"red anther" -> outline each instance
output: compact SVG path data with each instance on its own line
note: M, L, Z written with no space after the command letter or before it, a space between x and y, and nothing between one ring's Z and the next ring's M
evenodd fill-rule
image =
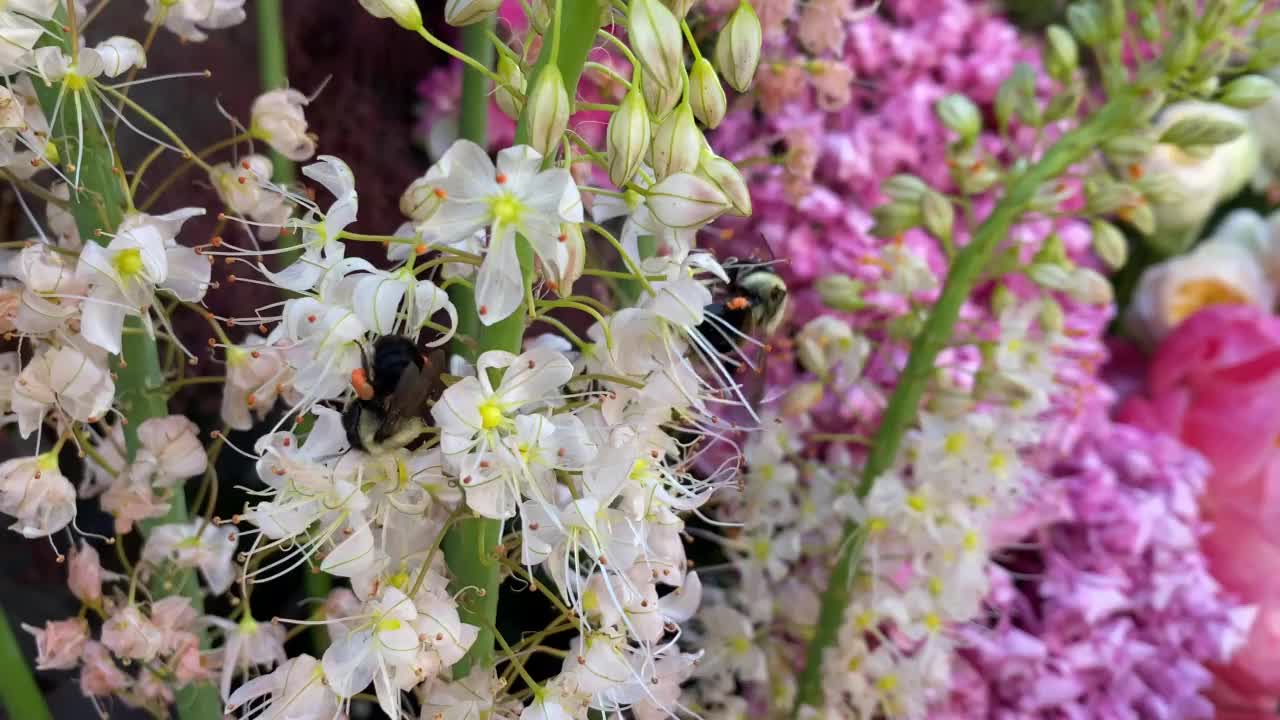
M261 357L261 353L255 350L250 353L252 358L257 359Z
M565 233L561 233L558 237L558 241L562 243L566 242L568 238L567 234Z
M487 315L488 311L487 307L485 306L480 306L478 309L478 314L482 316Z
M249 393L246 397L246 403L247 407L252 408L256 405L256 397L253 393Z
M238 175L237 180L239 184L246 184L247 180L248 179L244 176L239 176Z
M429 247L424 243L420 243L414 247L414 254L420 256L426 253Z
M307 316L307 321L310 323L314 323L317 321L317 317L315 314L311 314Z
M251 166L248 160L242 160L241 165L243 169L247 170L251 169Z
M447 198L447 192L442 188L434 188L433 193L437 198L442 199Z
M508 179L506 175L502 173L498 173L495 178L495 179L498 184L504 184Z

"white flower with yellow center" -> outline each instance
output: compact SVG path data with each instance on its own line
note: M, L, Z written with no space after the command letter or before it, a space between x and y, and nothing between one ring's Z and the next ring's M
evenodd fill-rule
M386 587L377 598L368 602L355 627L331 645L321 659L324 675L330 688L341 698L349 698L374 683L379 705L392 718L399 718L400 690L392 681L398 668L412 664L418 653L420 642L414 623L418 618L417 608L404 592L394 587Z
M418 229L430 243L452 245L487 227L489 231L488 248L476 279L475 298L481 323L490 325L509 316L521 303L526 292L516 245L516 234L525 238L545 264L559 268L563 261L560 245L568 240L560 225L583 222L582 202L576 185L567 170L560 168L542 170L543 156L527 145L508 148L498 153L496 165L481 147L467 140L458 140L438 163L448 169L448 176L441 179L436 189L442 200L440 207Z

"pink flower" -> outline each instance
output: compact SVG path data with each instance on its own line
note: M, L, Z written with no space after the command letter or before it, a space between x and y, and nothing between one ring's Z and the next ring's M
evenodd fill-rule
M74 596L87 606L96 607L102 603L102 590L103 570L96 549L86 543L77 548L72 548L69 554L68 569L68 586Z
M37 644L37 670L64 670L74 668L78 664L88 638L88 626L83 618L69 618L61 621L49 621L42 630L23 623L22 628L34 636Z
M1280 641L1280 502L1280 402L1280 319L1252 306L1218 306L1205 309L1183 323L1159 345L1150 369L1145 395L1130 398L1121 412L1130 422L1169 433L1203 454L1214 466L1201 506L1213 529L1200 541L1213 573L1224 588L1257 607L1258 614L1245 645L1226 666L1218 668L1218 678L1225 686L1216 693L1218 698L1231 697L1230 706L1250 705L1264 699L1273 706L1280 697L1280 663L1275 662L1274 649Z
M131 679L117 667L110 653L103 645L90 641L84 645L83 666L80 678L81 692L87 696L111 696L127 688Z
M137 606L127 606L113 614L103 625L101 637L102 644L118 657L146 661L153 659L161 650L165 639L162 631L146 618Z

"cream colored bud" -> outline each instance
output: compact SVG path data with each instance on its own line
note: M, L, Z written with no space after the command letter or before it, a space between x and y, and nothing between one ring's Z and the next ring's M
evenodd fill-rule
M982 128L982 124L980 112L972 100L963 94L953 93L942 98L935 104L935 111L944 126L956 133L966 141L974 140Z
M798 417L806 414L816 406L824 398L824 385L820 382L801 383L791 388L787 393L782 402L782 414L786 417Z
M502 82L496 85L495 92L495 100L502 112L513 119L517 119L523 109L524 97L527 90L527 80L519 65L506 55L500 55L497 62L496 73Z
M729 200L733 206L732 214L746 217L751 215L752 205L750 193L742 174L732 162L716 155L704 148L699 165L699 170L719 188Z
M1239 77L1227 84L1223 89L1219 101L1228 106L1240 109L1251 109L1261 106L1277 95L1277 86L1275 82L1266 76L1252 74Z
M1092 229L1092 246L1095 253L1111 270L1118 270L1127 262L1128 251L1127 241L1122 232L1108 221L1098 219L1093 222Z
M744 0L733 13L717 39L713 57L717 68L728 84L739 92L745 92L750 87L760 61L763 36L760 20L750 3Z
M1071 289L1073 285L1071 270L1061 265L1050 263L1035 263L1028 269L1028 274L1032 281L1044 288L1052 290L1067 291Z
M610 181L621 189L633 176L645 159L649 149L652 130L652 123L641 92L633 87L623 99L618 109L610 118L607 130L607 147Z
M1082 267L1078 267L1071 271L1067 291L1070 296L1081 302L1096 305L1110 305L1114 299L1114 292L1109 280L1096 271Z
M838 359L852 351L855 345L853 332L848 323L834 316L828 315L820 315L805 324L796 337L796 354L803 368L820 377L825 377Z
M1065 314L1060 304L1052 298L1045 298L1041 304L1039 315L1039 321L1042 328L1047 332L1055 334L1059 334L1063 331L1065 323Z
M897 174L882 183L881 190L890 200L908 202L918 202L925 192L931 191L929 185L917 176L908 174Z
M541 68L527 102L531 103L529 126L530 145L545 157L553 155L562 139L567 126L570 113L570 101L563 82L563 77L557 65L551 62Z
M727 97L713 66L706 58L697 58L690 73L690 104L695 117L708 128L714 129L722 122L727 111Z
M581 277L585 268L585 258L586 254L585 241L580 224L574 223L561 224L561 232L558 242L555 259L543 258L543 273L554 291L562 297L571 295L574 282Z
M415 32L423 28L423 23L420 11L416 0L359 0L360 4L372 15L379 18L390 18L403 28ZM454 3L450 2L448 6L452 7Z
M863 290L862 283L846 275L828 275L817 280L815 285L823 304L832 309L850 312L864 308L865 304L862 298Z
M687 103L682 103L656 128L651 151L653 168L658 179L662 179L681 172L691 172L697 168L704 141L702 134L698 129L691 109Z
M438 182L428 176L424 176L414 180L404 192L400 198L399 205L401 212L407 217L417 222L422 222L431 217L443 202L438 186Z
M935 191L930 190L922 195L920 202L921 218L925 229L936 238L943 240L951 240L954 223L955 213L953 205L946 197Z
M502 5L502 0L448 0L445 7L445 20L452 26L463 26L479 22L495 12Z
M664 4L668 7L677 18L682 18L686 17L691 8L695 4L695 0L663 0Z
M665 88L659 84L655 78L648 72L642 72L641 89L647 106L653 118L659 122L667 118L681 98L682 87Z
M630 46L644 68L660 86L667 89L680 88L683 81L682 71L684 66L683 47L683 37L679 21L671 11L658 0L630 0L627 17Z

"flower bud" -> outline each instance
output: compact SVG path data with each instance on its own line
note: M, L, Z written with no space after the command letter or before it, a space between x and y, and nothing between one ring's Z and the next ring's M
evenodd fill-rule
M930 187L920 178L914 175L906 174L896 174L881 184L881 192L894 201L909 202L919 202L924 193L930 191Z
M1183 148L1202 146L1215 146L1230 142L1240 137L1247 129L1243 122L1239 122L1223 117L1215 117L1208 115L1195 115L1179 119L1163 132L1159 139L1160 143L1172 145Z
M1052 263L1033 263L1028 270L1028 275L1033 282L1047 289L1065 291L1072 287L1072 271L1060 265Z
M821 315L806 323L796 337L796 352L797 358L805 369L820 377L825 377L836 363L847 355L855 351L855 341L853 332L848 323L835 316ZM856 370L860 370L860 358L853 358Z
M279 89L264 93L256 98L251 107L250 131L254 137L264 141L283 156L294 161L309 160L315 153L316 141L307 131L307 123L303 109L309 102L307 97L295 89Z
M663 0L664 4L668 7L677 18L682 18L686 17L691 8L695 4L695 0Z
M1052 298L1045 298L1041 303L1039 315L1039 321L1043 330L1049 333L1056 334L1060 334L1064 328L1065 322L1065 314L1060 304Z
M817 405L824 397L824 384L816 380L811 382L798 384L789 390L782 401L782 413L784 417L799 417L805 415Z
M629 0L628 19L628 31L631 48L644 68L660 86L666 89L680 88L682 83L682 71L684 66L683 49L683 37L679 22L669 9L657 0Z
M1126 134L1109 139L1103 145L1103 151L1110 160L1121 166L1128 166L1142 162L1149 155L1155 144L1153 139L1146 135Z
M1095 46L1103 42L1106 36L1103 26L1103 20L1100 9L1094 3L1074 3L1068 8L1067 15L1068 24L1074 34L1086 45Z
M972 141L981 130L981 116L975 104L965 95L954 93L946 96L937 102L935 109L938 116L943 125L954 132L967 142Z
M1109 280L1094 270L1082 267L1076 267L1069 276L1067 291L1070 296L1080 302L1096 305L1110 305L1114 299L1114 292Z
M1240 77L1227 84L1219 98L1220 102L1231 107L1242 109L1252 109L1265 103L1275 96L1277 91L1277 83L1262 75L1251 74Z
M448 0L445 7L445 21L451 25L460 27L478 22L492 14L501 6L502 0ZM405 2L410 2L413 0L401 0Z
M946 197L935 191L930 190L922 195L920 202L920 212L924 227L931 235L941 240L951 240L955 213L953 205Z
M751 196L742 174L732 162L716 155L704 148L699 165L699 170L721 190L733 206L732 214L746 217L751 215L752 209Z
M1150 203L1145 200L1125 207L1117 211L1116 216L1124 221L1142 235L1151 235L1155 232L1157 225L1156 214Z
M739 92L745 92L750 87L760 60L763 37L762 27L759 19L750 3L744 0L733 13L718 37L713 56L717 68L728 84Z
M819 279L815 284L817 290L824 305L834 310L850 312L862 309L865 304L862 299L862 283L846 275L828 275Z
M416 0L359 0L362 7L375 17L380 18L392 18L397 24L406 29L415 32L423 28L423 23L420 11ZM452 7L454 3L450 2L448 6Z
M1094 221L1092 227L1092 246L1095 253L1110 270L1118 270L1127 262L1128 249L1127 241L1122 232L1109 222L1100 219Z
M1078 50L1075 40L1068 30L1058 25L1050 25L1046 32L1046 42L1044 54L1044 63L1051 76L1061 82L1067 82L1078 66Z
M517 119L523 109L524 97L527 90L527 80L519 65L506 55L500 54L497 62L496 73L502 81L495 89L495 100L502 112L513 119Z
M873 236L885 238L894 237L920 225L922 219L919 203L911 203L895 201L876 207L872 212L875 222L870 232Z
M688 103L682 103L656 129L651 150L653 170L659 180L681 172L691 172L697 168L704 140L696 125L692 111Z
M690 76L690 104L695 117L703 123L707 128L714 129L722 122L727 110L727 98L714 68L706 58L698 58L694 63Z
M528 101L531 105L529 116L530 145L545 157L554 154L564 134L568 122L570 111L569 98L563 82L562 75L556 63L548 63L539 72Z
M433 178L428 175L415 179L404 192L400 198L399 205L402 214L416 222L422 222L431 217L443 202L437 191L439 186L438 179Z
M647 191L647 202L651 213L658 222L672 229L699 229L733 208L731 203L717 187L706 179L690 173L677 173L655 184Z
M1015 305L1017 299L1013 292L1005 285L1002 283L997 285L991 296L990 302L992 312L997 316L1002 314Z
M562 297L571 295L574 282L581 277L585 267L585 259L586 253L585 242L580 223L565 223L560 226L561 232L555 260L543 258L543 275L555 292Z
M1050 233L1032 259L1034 263L1042 263L1066 266L1070 264L1065 247L1060 236L1056 233Z
M652 127L652 123L641 92L633 87L610 118L607 129L607 147L610 181L621 189L633 176L644 160L649 149Z
M681 98L682 90L680 86L669 88L664 88L647 72L642 72L641 90L646 104L653 118L660 122L667 118Z

